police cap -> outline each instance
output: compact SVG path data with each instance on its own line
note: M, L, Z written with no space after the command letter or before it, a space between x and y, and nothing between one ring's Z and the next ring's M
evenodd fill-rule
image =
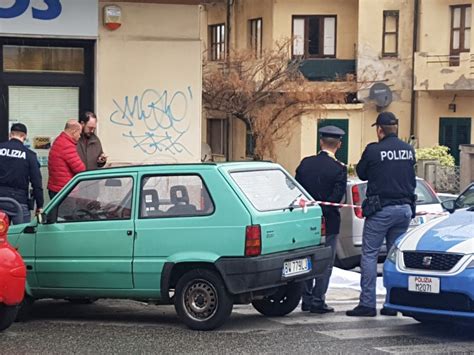
M371 125L374 126L376 125L379 126L397 125L398 124L398 120L395 115L391 112L381 112L377 117L376 122Z
M10 132L24 132L22 133L27 134L27 129L26 125L25 125L21 123L16 123L11 126Z
M326 126L319 129L320 137L324 137L342 139L346 132L338 127L334 126L329 125L331 126Z

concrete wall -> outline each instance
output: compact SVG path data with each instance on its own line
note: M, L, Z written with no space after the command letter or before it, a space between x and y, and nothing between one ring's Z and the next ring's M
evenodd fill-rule
M358 15L358 0L333 0L329 1L323 0L274 0L274 7L273 36L274 40L279 40L292 37L292 15L337 15L337 27L336 58L341 59L355 59L355 49L357 41L358 27L357 19Z
M400 137L408 137L410 128L410 114L412 87L412 57L414 0L359 0L359 16L358 76L360 81L364 82L359 93L359 99L369 103L369 89L373 81L381 81L391 88L393 96L393 102L383 110L393 111L400 120L400 128L399 133ZM382 57L383 15L383 10L399 10L399 18L398 57ZM367 107L369 116L376 117L378 112L373 104Z
M450 46L451 11L449 6L454 5L473 4L473 0L420 0L420 15L419 50L422 52L441 54L449 54ZM471 32L471 49L473 48L474 38Z
M294 132L289 141L279 145L276 150L277 156L276 161L285 167L290 173L294 174L296 168L304 157L316 154L318 138L317 129L319 119L347 119L349 123L349 135L348 164L356 164L360 158L360 154L363 150L367 142L376 141L375 129L369 125L373 123L372 117L367 117L362 104L355 105L327 105L325 111L302 117L301 122L295 127Z
M234 48L241 49L249 49L249 37L250 33L249 24L250 19L262 18L262 40L263 48L271 48L273 44L273 0L261 0L257 1L253 0L239 0L241 1L236 1L233 10L235 16L233 24L234 31L231 32L233 41Z
M474 4L472 0L422 0L420 3L420 11L422 15L420 19L419 51L416 56L415 66L416 70L415 90L466 90L470 91L474 90L474 73L472 69L474 66L474 58L472 54L474 46L474 37L471 30L471 40L470 44L471 52L461 53L458 66L449 66L450 45L451 13L450 5ZM473 20L471 15L471 28Z
M122 10L122 25L117 31L110 31L100 26L97 48L97 108L99 119L99 134L110 163L127 162L139 163L174 162L191 162L200 160L201 138L201 94L202 88L200 27L199 6L152 4L119 3ZM107 3L100 2L101 10Z
M467 118L474 118L474 93L463 93L457 92L455 101L456 105L456 112L452 112L448 110L448 105L453 101L454 93L444 92L420 92L418 96L417 125L417 129L419 133L418 138L419 147L430 147L439 144L439 121L440 117ZM471 129L471 142L474 142L474 122L472 122Z

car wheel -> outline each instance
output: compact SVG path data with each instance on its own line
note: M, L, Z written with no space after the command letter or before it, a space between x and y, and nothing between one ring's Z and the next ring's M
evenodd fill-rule
M73 304L82 305L91 304L95 303L98 299L99 298L67 298L66 300Z
M285 286L280 287L276 293L261 300L255 300L251 303L255 309L263 315L272 317L277 316L283 316L292 312L298 305L300 301L303 290L303 283L299 282L300 283L291 283Z
M228 319L232 311L233 306L233 302L220 276L214 271L203 269L197 269L185 273L178 281L176 287L175 308L178 315L183 322L190 328L196 330L211 330L219 327Z
M14 322L18 312L18 306L12 306L0 305L0 331L2 331L7 328Z
M15 321L19 321L20 322L25 321L29 319L31 310L32 310L35 299L29 295L25 294L24 298L19 307L18 313Z

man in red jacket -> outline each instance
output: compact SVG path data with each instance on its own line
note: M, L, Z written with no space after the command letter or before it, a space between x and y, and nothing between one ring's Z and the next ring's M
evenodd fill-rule
M48 192L51 199L73 178L75 174L85 171L85 166L77 152L77 143L80 138L82 128L79 122L74 119L69 119L66 124L64 131L57 137L53 144L49 153L48 164L49 177L48 184Z

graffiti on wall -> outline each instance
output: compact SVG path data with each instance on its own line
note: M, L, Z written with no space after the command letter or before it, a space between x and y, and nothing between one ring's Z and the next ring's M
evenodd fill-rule
M133 148L138 149L146 155L152 155L161 153L174 156L179 154L186 153L192 155L188 149L184 138L190 127L191 119L188 115L188 110L193 97L191 86L184 91L177 91L173 93L166 90L161 92L154 89L146 89L140 95L132 96L126 96L121 100L112 99L115 110L110 114L110 121L115 125L121 126L125 129L122 135L126 140L130 142Z

